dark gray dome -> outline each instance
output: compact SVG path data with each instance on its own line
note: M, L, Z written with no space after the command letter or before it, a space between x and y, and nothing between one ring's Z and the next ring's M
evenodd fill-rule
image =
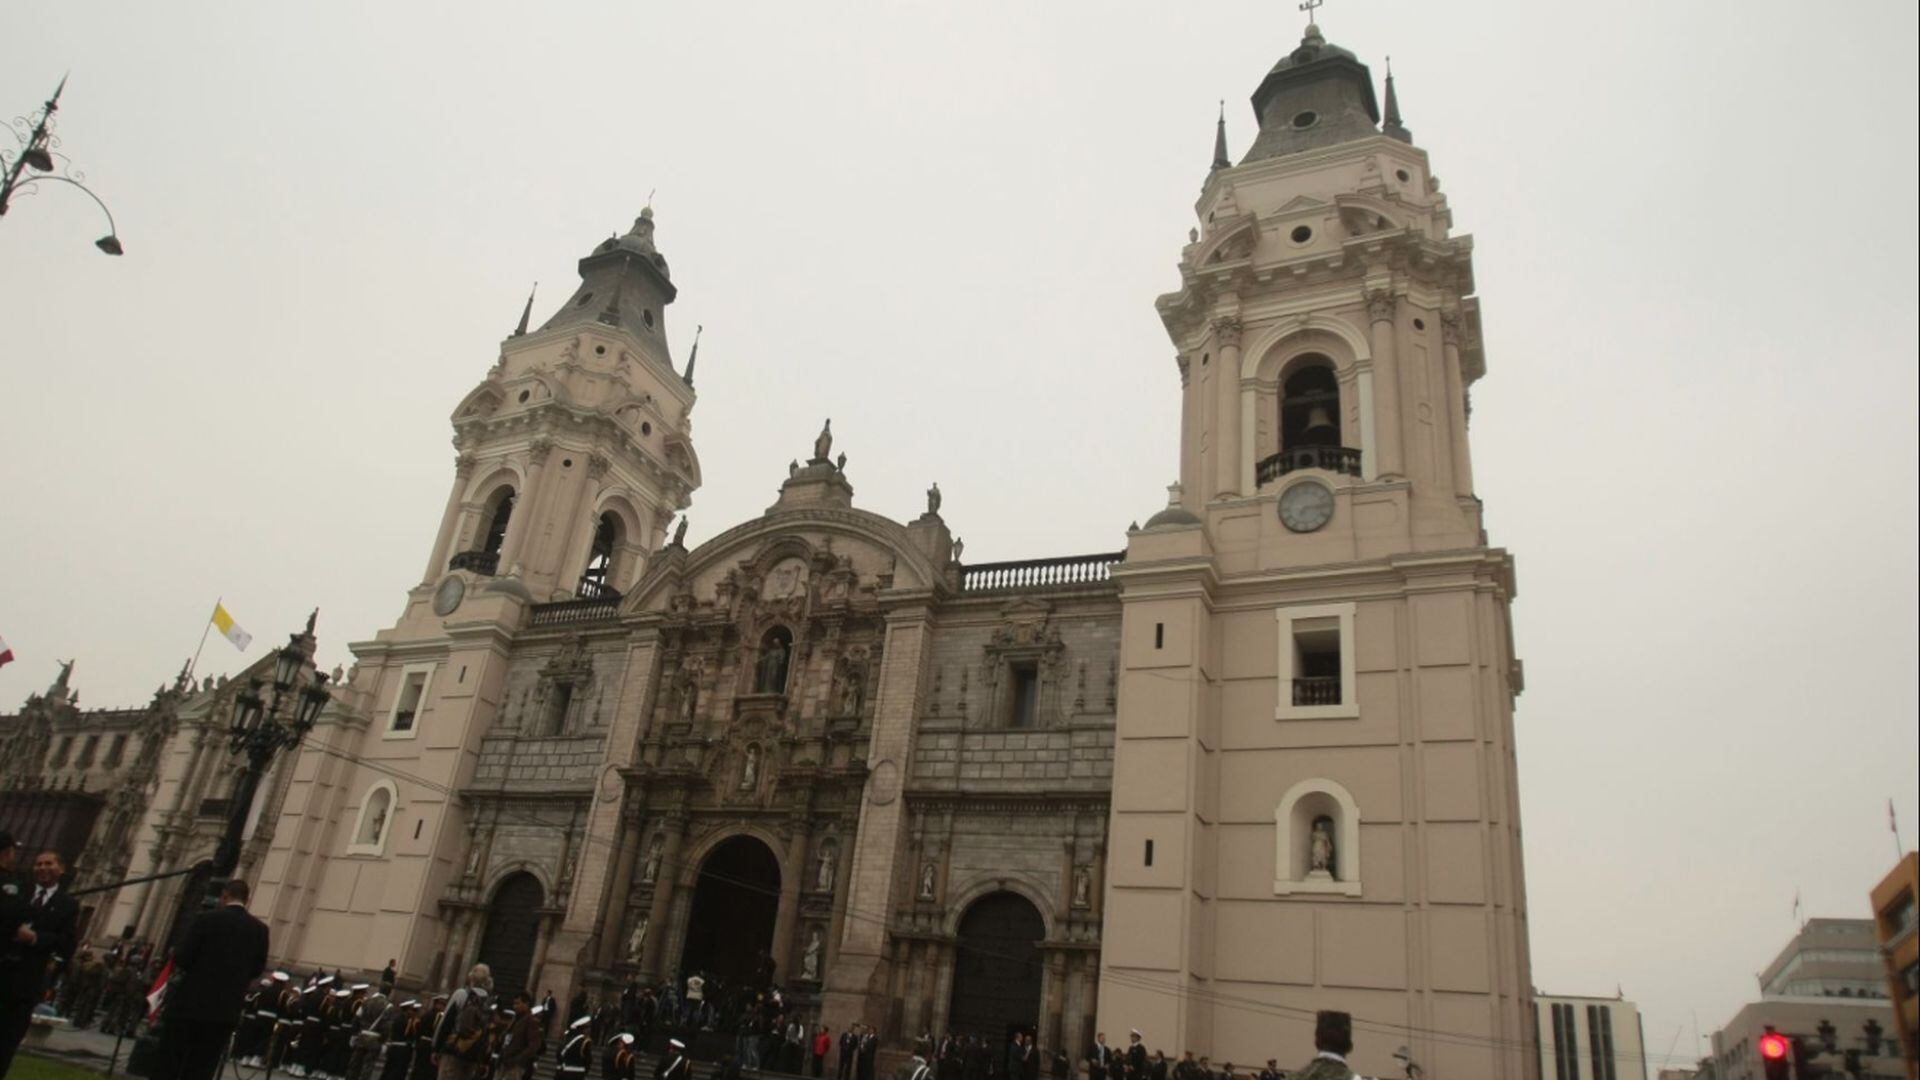
M1202 520L1180 505L1171 505L1149 518L1144 526L1148 530L1163 526L1174 527L1198 526L1202 524Z

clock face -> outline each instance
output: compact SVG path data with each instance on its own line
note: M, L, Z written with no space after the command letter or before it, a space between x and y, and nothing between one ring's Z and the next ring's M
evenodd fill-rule
M1315 531L1325 526L1330 520L1334 511L1334 499L1332 491L1324 485L1313 481L1304 481L1289 487L1282 495L1279 502L1279 516L1284 525L1292 531L1302 533Z
M434 596L433 609L437 615L444 617L453 613L464 599L465 585L463 579L456 575L450 575L441 583Z

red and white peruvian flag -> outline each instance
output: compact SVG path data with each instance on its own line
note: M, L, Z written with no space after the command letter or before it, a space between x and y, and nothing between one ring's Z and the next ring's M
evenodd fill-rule
M15 658L10 646L8 646L4 638L0 636L0 666L3 666L7 663L12 662Z
M149 1008L148 1015L149 1024L156 1020L163 1006L169 981L173 968L173 963L170 958L157 977L156 982L145 998Z

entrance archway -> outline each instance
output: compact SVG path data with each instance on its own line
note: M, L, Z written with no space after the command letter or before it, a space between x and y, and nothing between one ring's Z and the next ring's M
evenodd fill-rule
M1014 892L1002 891L983 896L968 907L958 924L948 1029L956 1035L982 1035L997 1047L1015 1030L1035 1032L1039 1015L1043 963L1038 944L1046 935L1044 919L1032 903Z
M704 972L736 984L761 984L770 973L770 955L782 877L776 856L760 839L742 835L724 841L702 861L693 894L692 908L681 958L682 969L688 972Z
M489 906L477 960L490 967L497 999L510 1001L513 993L526 988L539 931L539 910L544 900L544 889L533 874L524 871L511 874L500 883Z

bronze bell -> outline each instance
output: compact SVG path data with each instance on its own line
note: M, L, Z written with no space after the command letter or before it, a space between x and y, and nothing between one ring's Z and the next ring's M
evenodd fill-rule
M1337 430L1327 409L1322 405L1314 405L1309 413L1304 434L1310 439L1331 438L1337 436Z

